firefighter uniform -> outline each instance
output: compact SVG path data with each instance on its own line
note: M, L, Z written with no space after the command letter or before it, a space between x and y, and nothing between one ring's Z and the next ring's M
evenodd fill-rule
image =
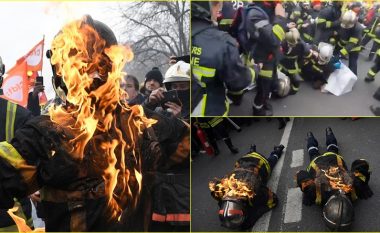
M361 41L362 49L364 49L366 45L367 45L369 41L373 40L373 44L370 51L369 56L369 60L372 60L375 54L377 49L380 48L380 46L379 42L374 39L376 39L376 35L375 31L377 26L380 22L380 8L373 8L372 10L374 15L367 23L365 20L365 25L368 27L363 30L364 34L365 33ZM375 12L376 10L376 14Z
M243 7L248 3L244 1L223 1L223 5L221 13L219 17L218 18L218 26L220 30L227 32L229 32L234 19L238 8Z
M316 26L316 28L314 40L314 44L317 45L321 42L329 43L334 42L330 40L332 39L334 35L334 31L338 29L340 24L341 10L342 9L338 6L334 5L332 6L328 6L322 9L317 19Z
M237 148L233 146L232 141L227 131L226 132L226 127L224 123L224 119L223 117L219 117L209 118L201 117L203 118L197 118L196 121L199 125L205 132L214 150L214 154L217 155L220 153L217 143L217 136L221 136L223 140L232 153L234 153L234 154L238 153L238 149Z
M379 46L376 52L376 56L374 64L369 70L365 79L365 81L369 82L374 81L376 75L380 70L380 25L378 25L375 31L375 36L373 40L375 44L376 43Z
M308 60L306 65L303 67L302 72L302 76L305 80L309 79L312 83L313 88L316 89L320 89L321 86L326 83L331 73L333 73L336 69L334 65L337 62L339 62L339 59L337 57L333 57L327 64L322 64L318 63L318 59L314 57L312 57L312 58Z
M298 64L304 64L304 59L309 59L313 56L309 46L305 42L301 40L294 47L290 47L288 43L285 41L282 42L282 50L284 55L280 62L279 66L280 70L290 78L291 84L291 89L290 94L294 94L298 92L300 83L296 78L296 75L300 73L301 71Z
M357 75L357 62L361 48L361 41L363 30L362 26L358 23L357 24L356 22L354 27L349 29L340 28L338 32L338 45L336 49L339 50L340 56L341 54L344 58L348 56L349 62L349 67L354 74Z
M239 201L243 201L246 208L242 211L245 218L243 223L240 227L243 231L252 227L255 223L263 214L277 206L278 202L277 195L270 190L266 185L266 184L269 179L273 169L281 155L282 151L284 147L281 145L275 148L275 149L267 159L257 152L253 151L238 159L233 170L226 178L231 177L233 174L235 179L246 182L255 194L253 198L240 199ZM210 185L212 183L214 188L211 191L211 196L218 201L219 205L222 205L223 201L225 201L224 196L226 191L217 185L222 181L220 179L216 179L210 182ZM223 208L218 213L223 216Z
M277 68L278 60L281 54L280 49L281 41L283 41L285 37L285 33L287 29L286 18L269 15L264 11L258 3L254 3L247 6L252 9L249 10L245 20L247 30L252 35L259 32L258 38L250 42L253 46L250 47L250 57L252 57L256 63L262 63L263 65L258 75L257 82L257 93L254 100L253 107L253 115L273 115L270 111L265 111L269 106L268 100L272 85L277 76Z
M332 187L326 174L331 167L336 168L341 178L341 182L344 184L352 187L346 194L353 202L358 198L366 198L371 196L372 192L368 186L369 176L368 163L364 160L357 160L352 164L351 169L352 174L349 174L347 167L343 158L339 153L339 149L337 140L332 132L331 128L326 128L326 142L327 152L321 155L319 153L317 141L311 133L308 134L308 139L307 146L310 159L310 163L306 170L299 171L296 176L298 186L304 194L303 199L303 203L306 205L318 204L316 205L324 205L329 198L338 191L337 189Z
M72 147L67 143L76 136L70 128L52 122L49 116L39 116L30 120L21 128L17 131L11 143L5 142L0 142L0 208L9 208L13 206L13 197L22 198L40 189L42 202L46 216L45 221L46 231L113 231L120 230L124 223L128 228L123 229L142 231L146 230L150 222L143 218L137 217L134 213L150 208L146 197L150 196L142 193L150 192L151 186L149 182L150 172L154 170L155 164L161 152L152 129L142 124L140 130L131 123L127 129L119 126L123 135L129 135L123 139L129 144L133 143L133 147L125 148L125 169L132 171L136 168L135 157L139 159L143 165L141 170L142 176L141 199L138 199L139 185L135 175L131 172L128 184L130 191L126 194L121 183L117 183L114 192L115 197L124 195L122 199L117 199L119 205L127 210L120 220L115 219L114 212L108 208L104 178L102 176L102 167L109 165L102 149L98 148L99 140L109 140L109 132L96 131L86 146L83 160L77 161L72 158ZM137 120L140 116L137 110L128 110L119 108L114 111L118 113L115 123L127 122L133 114L138 114L132 117ZM119 156L121 148L116 148L115 153ZM118 159L115 163L121 163Z
M15 135L15 131L25 124L26 121L32 118L31 112L26 109L7 100L0 98L0 142L5 141L10 142ZM23 198L15 204L20 207L15 214L18 216L23 218L30 227L33 227L33 223L31 213L31 209L32 207L29 198ZM9 215L6 210L0 209L0 232L14 232L19 231L13 220Z
M240 96L243 94L243 90L253 82L255 77L255 70L244 66L240 57L236 41L228 33L220 31L207 20L192 17L192 34L191 63L193 80L192 81L192 107L196 107L192 114L200 116L226 116L229 111L229 102L227 101L225 92L226 88L230 94ZM193 114L195 110L198 114Z

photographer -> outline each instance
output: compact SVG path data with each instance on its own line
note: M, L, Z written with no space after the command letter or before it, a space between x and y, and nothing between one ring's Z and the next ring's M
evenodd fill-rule
M145 101L144 106L150 109L161 113L165 115L169 115L187 120L189 119L190 115L189 109L190 105L189 98L190 100L190 65L182 61L179 61L168 69L165 75L165 78L163 82L165 84L165 88L159 88L153 91Z

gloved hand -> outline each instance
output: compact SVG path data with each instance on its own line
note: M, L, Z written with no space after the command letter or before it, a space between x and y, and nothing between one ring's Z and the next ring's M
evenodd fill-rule
M336 69L340 69L342 65L342 64L339 60L339 62L334 63L334 68Z
M355 174L355 172L358 173L362 174L364 177L366 179L362 181L367 184L369 184L368 183L370 179L369 163L364 159L358 159L354 161L353 162L351 165L351 172Z

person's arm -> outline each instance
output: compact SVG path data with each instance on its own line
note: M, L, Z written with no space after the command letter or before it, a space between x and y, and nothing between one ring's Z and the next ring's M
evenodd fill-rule
M296 175L297 184L298 186L304 194L303 197L303 204L306 205L310 205L315 204L316 196L316 188L315 184L314 179L310 174L310 173L304 170L300 170Z

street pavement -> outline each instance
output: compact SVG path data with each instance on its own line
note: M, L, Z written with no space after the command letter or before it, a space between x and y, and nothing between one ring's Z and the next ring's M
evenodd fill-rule
M309 162L306 146L306 133L311 130L319 142L321 154L325 151L325 128L331 126L337 138L341 153L349 168L355 159L363 158L369 161L372 172L370 186L375 194L371 199L355 201L355 220L352 227L352 231L379 231L380 223L377 219L380 202L378 198L380 191L380 180L379 176L380 158L379 154L380 148L380 119L374 118L364 118L356 120L336 118L296 118L287 124L285 130L278 130L278 123L276 119L269 121L262 119L258 122L254 122L249 126L243 126L240 133L234 131L230 133L234 145L238 147L241 153L237 155L232 155L222 141L218 142L221 152L220 156L212 157L202 154L192 159L192 231L232 231L221 226L218 217L218 206L216 201L212 198L208 189L208 181L216 177L222 177L233 169L235 161L249 150L250 144L254 143L258 146L256 150L267 157L272 150L274 145L278 145L280 142L286 144L285 153L277 164L267 185L275 191L279 199L279 205L273 210L263 215L251 230L256 231L323 231L327 230L323 222L321 214L321 207L315 206L305 206L301 204L302 194L296 186L294 178L297 171L301 169L305 169Z
M274 110L274 116L373 116L372 112L369 110L369 106L372 105L379 106L380 102L372 98L373 93L380 87L380 74L378 74L374 82L370 83L363 82L368 71L374 63L374 61L367 61L368 51L363 51L360 55L358 61L358 80L355 84L353 89L351 92L338 97L328 93L323 93L318 90L312 89L311 84L307 82L302 82L298 93L294 95L279 99L279 98L270 100ZM231 105L229 116L252 116L252 106L253 100L256 94L254 90L248 92L243 96L243 100L240 106ZM347 64L347 60L342 62ZM367 47L369 48L370 44Z

